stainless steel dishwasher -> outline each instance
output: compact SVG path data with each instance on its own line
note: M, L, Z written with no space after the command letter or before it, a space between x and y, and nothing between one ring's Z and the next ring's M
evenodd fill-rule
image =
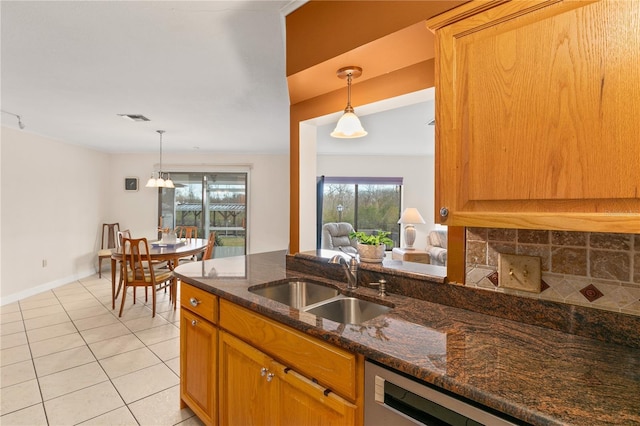
M390 369L366 360L365 365L365 383L364 422L365 426L402 426L406 425L453 426L476 426L480 425L491 426L514 425L518 424L478 407L448 395L418 381L404 376Z

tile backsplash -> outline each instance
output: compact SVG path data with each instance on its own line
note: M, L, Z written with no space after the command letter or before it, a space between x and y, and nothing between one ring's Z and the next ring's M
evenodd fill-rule
M620 234L511 229L467 228L466 271L466 285L501 292L624 313L640 316L640 234ZM542 290L539 294L497 287L498 257L500 253L536 256L541 259L542 279Z

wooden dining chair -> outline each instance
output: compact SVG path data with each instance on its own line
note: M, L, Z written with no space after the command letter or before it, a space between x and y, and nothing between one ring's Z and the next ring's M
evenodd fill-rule
M175 227L174 231L178 240L183 239L188 241L192 239L198 239L198 226L187 226L181 225ZM196 256L190 256L188 257L180 258L179 261L184 262L196 261L197 260Z
M188 240L194 238L194 239L198 238L198 227L196 226L177 226L175 229L176 237L179 239L184 238Z
M202 257L202 260L205 260L212 259L214 255L215 245L215 237L216 233L215 232L211 232L208 241L207 246Z
M134 291L138 287L145 287L145 290L150 287L152 291L152 317L155 317L156 307L156 288L168 286L171 290L171 294L175 294L172 286L174 286L176 281L171 270L155 269L150 256L148 242L146 238L133 239L123 238L124 285L121 305L119 315L121 318L125 302L128 287L133 287ZM134 305L135 303L135 291L134 293Z
M102 268L101 266L103 259L109 259L111 256L113 251L117 246L117 239L116 235L120 230L119 223L110 223L112 224L103 223L102 227L101 244L100 250L98 252L98 260L99 264L98 269L100 279L101 275Z
M115 292L112 292L112 306L115 306L115 301L117 298L122 287L124 279L124 262L120 260L119 265L119 281L117 289ZM121 231L117 231L116 236L116 248L122 248L123 239L128 238L126 239L131 239L131 233L129 229ZM135 298L135 291L134 296Z

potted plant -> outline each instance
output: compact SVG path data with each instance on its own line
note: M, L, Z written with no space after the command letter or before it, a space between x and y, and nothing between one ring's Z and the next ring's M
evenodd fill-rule
M361 261L371 263L381 263L384 258L386 245L393 245L393 241L388 236L391 232L377 231L373 234L368 234L362 231L356 231L349 234L349 238L357 240L357 249Z

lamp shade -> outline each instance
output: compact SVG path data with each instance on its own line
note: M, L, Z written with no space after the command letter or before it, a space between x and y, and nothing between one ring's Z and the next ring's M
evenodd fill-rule
M362 137L368 134L363 128L359 119L353 112L345 112L339 120L334 130L330 135L336 138L357 138Z
M170 178L164 179L163 178L161 173L159 173L159 177L157 179L153 178L153 175L147 182L146 187L155 188L175 188L175 186L173 182Z
M165 174L162 170L162 137L165 132L164 130L159 130L155 131L160 134L160 159L158 175L157 179L154 178L154 173L153 173L145 186L151 188L176 188L173 182L170 178L169 174L166 174L167 178L166 181L164 178Z
M418 210L415 208L406 208L403 212L398 222L400 224L424 224L425 222Z

